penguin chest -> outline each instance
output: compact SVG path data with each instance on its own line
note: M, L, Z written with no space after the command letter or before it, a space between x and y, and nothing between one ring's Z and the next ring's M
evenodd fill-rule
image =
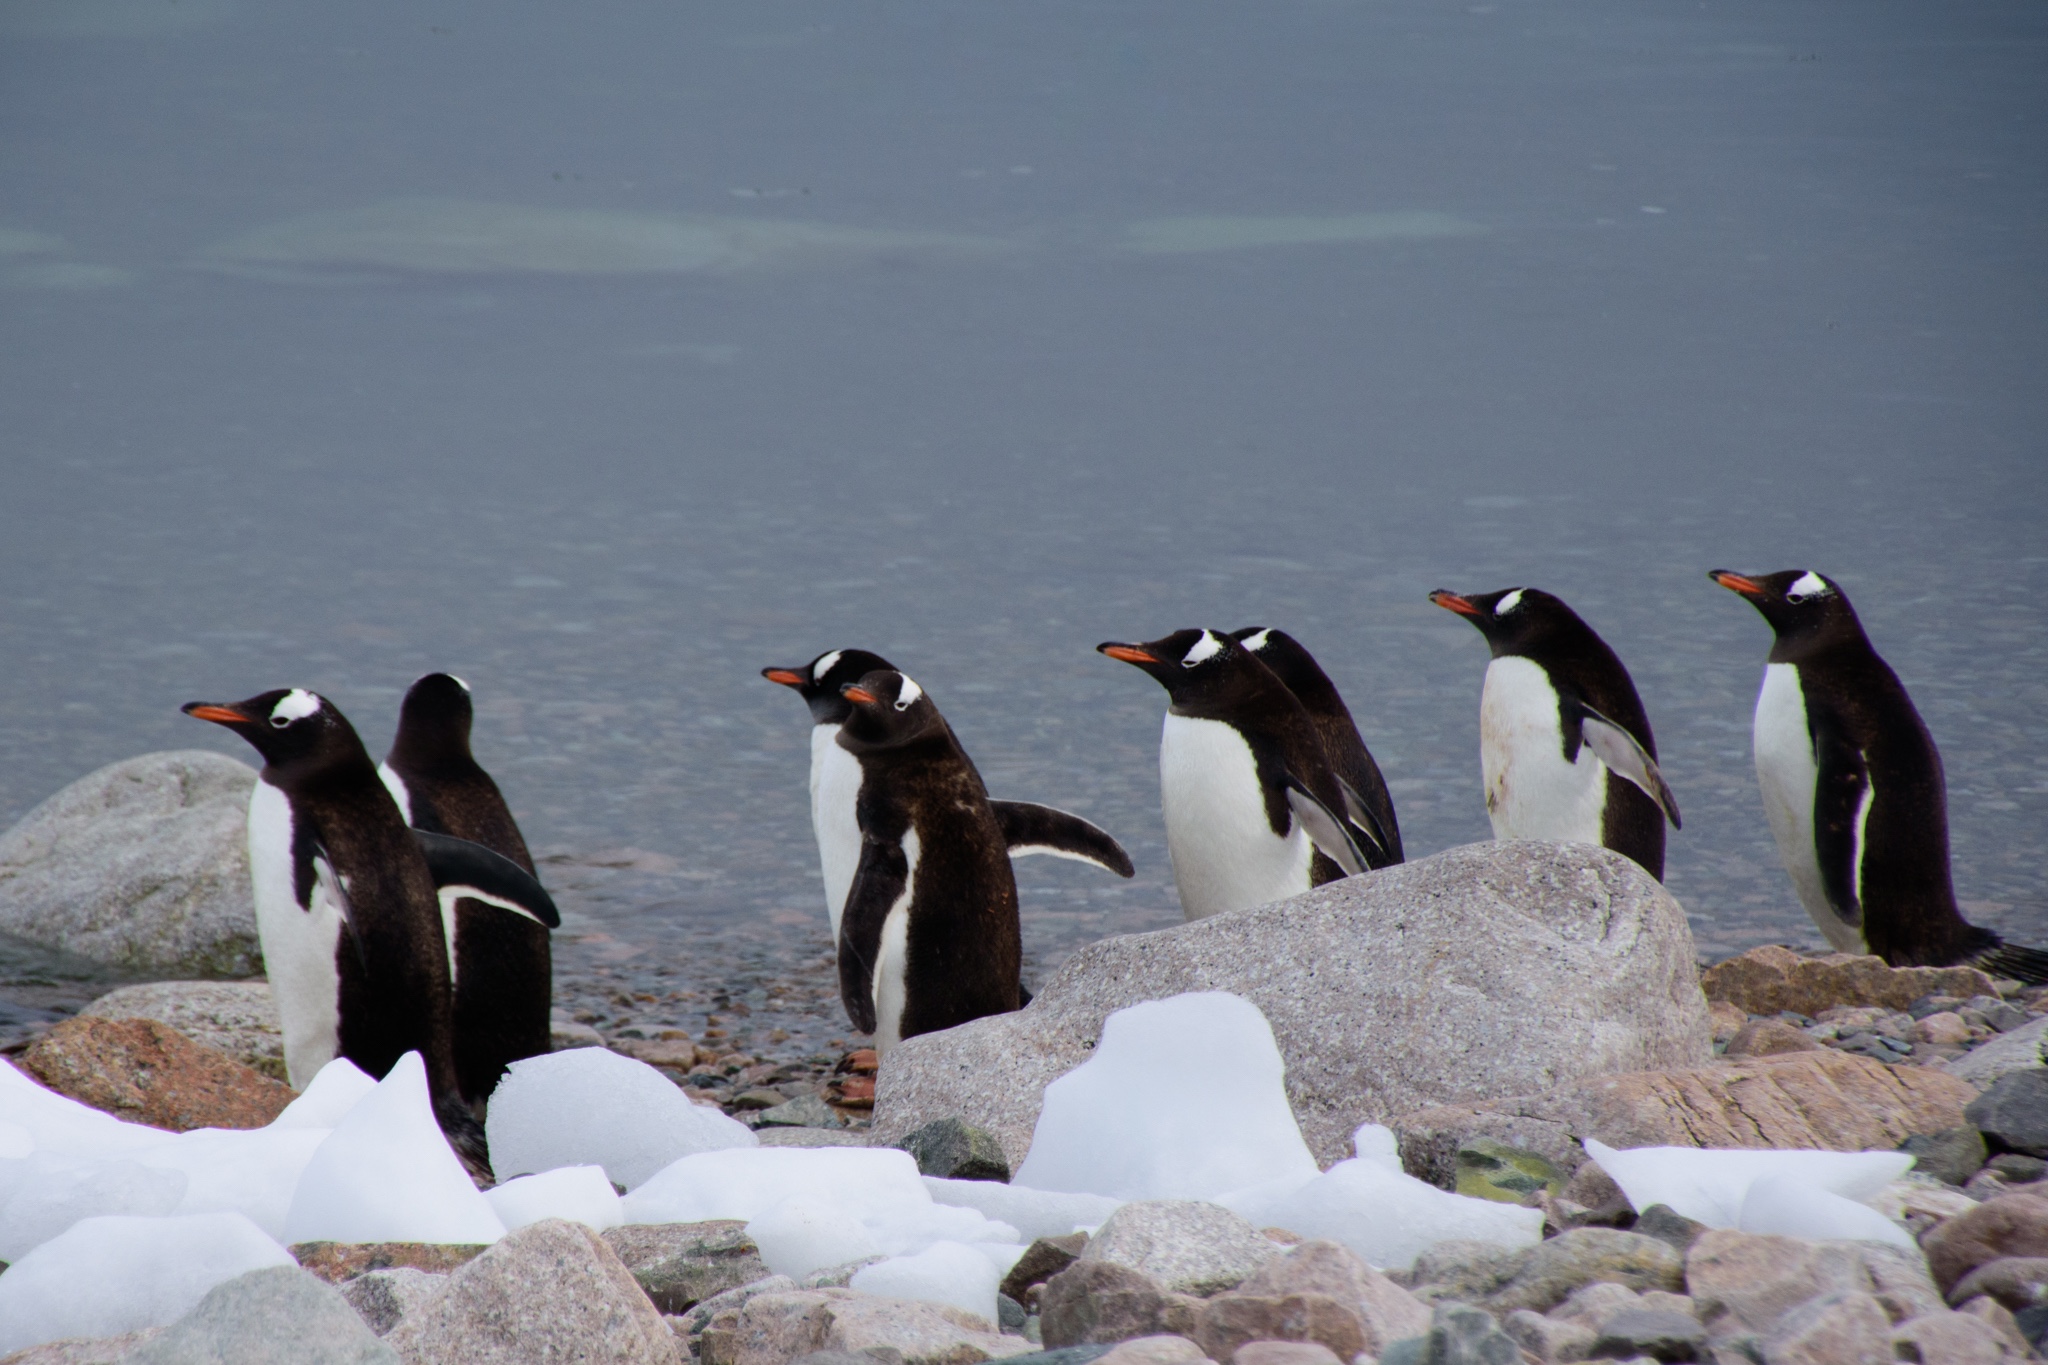
M1485 677L1481 705L1481 757L1487 809L1496 839L1538 839L1602 844L1602 816L1607 796L1607 769L1583 743L1572 762L1565 761L1559 696L1545 669L1522 657L1507 656L1491 660Z
M917 892L921 847L920 836L914 826L904 832L901 845L906 864L904 888L885 915L871 985L876 1024L874 1040L878 1054L892 1048L902 1040L902 1024L907 997L907 949L911 915Z
M278 788L259 778L252 792L248 820L248 841L254 903L265 968L279 1010L288 1072L293 1087L302 1089L337 1052L340 1009L340 977L336 957L344 923L328 879L316 876L307 907L298 904L293 863L294 817L289 800Z
M817 841L828 914L835 944L838 938L843 908L858 869L863 841L857 818L857 805L863 777L859 760L836 742L841 727L834 725L815 725L812 732L811 796L814 833Z
M1185 916L1191 920L1283 899L1310 889L1310 863L1314 851L1306 832L1291 817L1286 835L1274 834L1255 757L1241 732L1222 721L1167 714L1160 753L1162 805L1172 865Z
M1837 950L1861 953L1867 950L1861 932L1835 912L1827 896L1815 847L1813 818L1818 768L1802 683L1795 663L1768 663L1760 691L1753 722L1753 747L1762 803L1783 864L1799 898L1818 927Z

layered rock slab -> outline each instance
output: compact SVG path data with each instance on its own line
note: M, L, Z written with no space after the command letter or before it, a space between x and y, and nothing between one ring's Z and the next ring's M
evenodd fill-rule
M1358 1124L1457 1099L1544 1091L1591 1075L1703 1064L1711 1057L1711 1023L1697 982L1692 939L1681 907L1634 862L1598 847L1526 841L1472 845L1328 885L1283 902L1093 944L1072 956L1027 1009L908 1040L889 1054L879 1075L873 1141L890 1144L925 1123L952 1116L991 1131L1017 1160L1029 1147L1045 1084L1087 1059L1106 1015L1129 1005L1192 991L1223 990L1244 997L1264 1012L1286 1064L1288 1097L1310 1149L1323 1164L1350 1156L1350 1135Z

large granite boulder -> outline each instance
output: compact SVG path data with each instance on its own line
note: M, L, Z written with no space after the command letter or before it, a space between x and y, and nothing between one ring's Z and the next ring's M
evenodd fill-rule
M1590 1075L1704 1064L1711 1058L1711 1025L1684 911L1632 860L1594 846L1522 841L1471 845L1315 889L1283 902L1093 944L1072 956L1026 1009L908 1040L887 1056L880 1071L872 1141L885 1145L935 1118L956 1117L994 1132L1016 1162L1028 1151L1045 1084L1087 1059L1105 1016L1128 1005L1190 991L1229 990L1263 1009L1286 1064L1289 1099L1311 1150L1324 1164L1350 1155L1350 1135L1358 1124L1453 1100L1539 1092Z
M254 1129L270 1124L296 1096L289 1086L211 1048L203 1046L156 1020L82 1017L64 1021L31 1045L19 1058L17 1066L53 1091L129 1122L181 1133L201 1128Z
M0 838L0 930L144 976L251 976L262 971L246 847L246 811L256 772L244 763L209 751L171 751L124 760L87 775L41 803Z
M81 1017L156 1020L204 1046L220 1051L280 1081L286 1080L280 1015L270 984L263 980L247 981L164 981L120 987L98 998L80 1011Z

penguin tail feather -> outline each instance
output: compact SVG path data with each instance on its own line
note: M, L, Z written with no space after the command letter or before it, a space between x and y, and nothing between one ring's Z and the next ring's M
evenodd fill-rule
M1991 951L1978 956L1971 964L1997 976L2016 979L2028 985L2048 984L2048 950L2009 944L2002 944Z

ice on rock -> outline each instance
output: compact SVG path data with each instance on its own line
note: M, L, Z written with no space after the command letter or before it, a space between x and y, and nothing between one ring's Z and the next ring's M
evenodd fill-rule
M174 1135L142 1125L126 1123L46 1088L0 1059L0 1119L28 1130L36 1149L56 1152L75 1159L128 1155L169 1140Z
M924 1177L922 1181L936 1203L973 1209L992 1220L1012 1226L1023 1239L1064 1236L1080 1228L1097 1228L1124 1201L1101 1195L1036 1190L1016 1184Z
M746 1232L759 1249L763 1260L772 1272L800 1279L817 1271L880 1254L882 1249L865 1226L856 1218L839 1207L790 1198L747 1223Z
M561 1218L581 1223L597 1231L618 1226L625 1220L620 1199L601 1167L585 1165L560 1168L511 1180L485 1193L485 1198L509 1231L549 1218Z
M286 1241L493 1243L503 1236L506 1228L465 1172L434 1120L421 1057L408 1052L370 1094L359 1100L313 1154L298 1183L285 1221Z
M1848 1153L1816 1150L1712 1149L1653 1147L1618 1150L1589 1138L1584 1148L1621 1189L1638 1212L1660 1202L1688 1218L1716 1228L1736 1229L1741 1225L1744 1205L1752 1183L1769 1176L1786 1175L1812 1188L1850 1200L1864 1200L1876 1194L1914 1164L1912 1155L1893 1152Z
M1215 1201L1260 1226L1281 1226L1304 1236L1339 1241L1380 1269L1408 1269L1421 1252L1441 1241L1457 1239L1490 1243L1510 1249L1536 1245L1542 1237L1543 1211L1452 1194L1409 1176L1402 1170L1393 1133L1381 1126L1367 1124L1354 1134L1354 1149L1359 1155L1304 1183L1271 1182L1222 1196Z
M1316 1177L1317 1165L1300 1134L1284 1090L1284 1066L1266 1019L1254 1004L1227 992L1196 992L1134 1005L1109 1015L1090 1059L1048 1085L1029 1151L1013 1183L1041 1190L1091 1193L1125 1199L1210 1199L1232 1190Z
M1884 1242L1916 1253L1919 1245L1903 1227L1866 1205L1816 1187L1799 1177L1781 1174L1760 1177L1749 1186L1741 1211L1739 1231L1819 1240L1842 1239Z
M856 1291L891 1298L918 1300L947 1305L980 1315L994 1325L999 1274L992 1263L975 1248L951 1241L938 1241L915 1255L893 1257L858 1271L852 1276L848 1286Z
M175 1212L186 1192L187 1180L181 1171L150 1168L130 1159L69 1158L56 1150L40 1150L29 1157L0 1165L8 1168L0 1176L0 1248L0 1260L11 1264L84 1219L111 1215L160 1216Z
M578 1048L515 1061L491 1097L486 1133L496 1171L503 1177L584 1164L601 1165L610 1179L631 1191L680 1158L716 1150L755 1147L759 1142L751 1130L712 1107L693 1104L673 1082L643 1062L600 1048Z
M0 1354L68 1337L103 1337L171 1323L192 1309L211 1288L253 1270L296 1264L285 1250L241 1214L218 1213L160 1218L115 1216L87 1218L30 1252L0 1275Z
M377 1082L345 1058L337 1057L322 1067L302 1093L287 1105L269 1127L274 1128L332 1129L361 1100L376 1088Z
M186 1180L184 1195L174 1211L181 1214L236 1212L246 1215L267 1234L282 1240L297 1186L309 1163L330 1134L323 1128L278 1128L274 1126L253 1130L199 1129L176 1136L171 1142L138 1154L135 1162L152 1169L181 1172Z

